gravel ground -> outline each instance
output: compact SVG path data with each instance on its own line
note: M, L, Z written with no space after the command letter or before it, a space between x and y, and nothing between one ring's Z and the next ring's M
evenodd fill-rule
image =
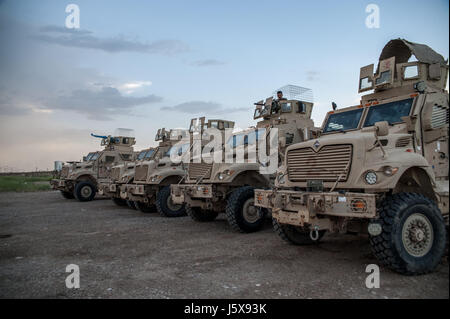
M376 263L370 252L367 238L349 235L325 236L321 244L307 247L287 245L273 232L269 221L263 231L251 234L241 234L230 231L224 216L220 215L216 221L208 223L197 223L186 217L171 219L161 217L155 213L146 214L126 208L115 206L110 200L100 199L86 203L63 199L58 192L40 192L36 193L0 193L0 298L7 298L449 298L449 269L446 257L435 273L416 277L403 276L381 267L380 289L366 289L366 265ZM78 290L65 287L66 267L69 263L80 266L81 286Z

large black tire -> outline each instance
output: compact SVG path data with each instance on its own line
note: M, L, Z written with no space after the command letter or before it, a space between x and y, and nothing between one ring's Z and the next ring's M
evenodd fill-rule
M137 208L134 201L128 200L126 200L126 203L129 208L135 210L137 210Z
M74 195L76 199L82 202L92 201L94 198L96 194L96 189L95 185L88 181L79 181L75 186L74 191Z
M186 212L194 221L203 222L207 222L215 220L218 215L218 212L213 211L209 210L204 210L199 207L194 207L186 206Z
M373 222L380 222L382 229L382 233L377 236L370 236L370 243L375 257L384 265L397 272L407 275L417 275L432 272L440 262L445 251L446 241L446 231L443 217L435 202L420 194L414 193L399 193L388 197L380 203L378 208L379 218Z
M161 216L168 217L180 217L186 215L185 204L177 205L173 204L171 200L171 196L170 185L169 186L165 186L160 189L157 195L156 202L156 206L157 210Z
M274 230L282 239L291 244L300 245L309 245L314 244L319 242L326 232L325 230L318 230L318 240L312 240L310 236L310 230L303 229L302 227L291 225L283 224L279 224L276 219L272 218Z
M62 191L60 191L62 196L67 199L72 199L74 198L74 194L70 192Z
M127 203L125 199L113 197L112 200L117 206L127 206Z
M229 224L233 230L248 233L259 231L264 226L265 220L266 210L253 205L254 197L254 188L250 186L245 186L234 190L228 199L225 212ZM244 215L244 209L248 210Z
M152 213L156 212L156 208L155 205L151 205L147 203L138 201L135 201L134 203L137 209L142 212L145 213Z

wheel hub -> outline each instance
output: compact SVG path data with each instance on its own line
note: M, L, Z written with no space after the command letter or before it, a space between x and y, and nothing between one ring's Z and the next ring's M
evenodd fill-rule
M431 223L427 217L422 214L416 213L408 217L403 226L402 233L402 240L405 248L407 252L411 255L415 257L421 257L427 254L430 250L432 246L433 242L433 229Z
M168 208L173 211L179 211L177 210L181 209L182 205L178 204L174 204L171 198L171 197L170 195L167 199L166 203Z
M90 187L88 186L84 186L81 190L81 195L82 193L83 197L89 197L92 193L92 191Z
M250 223L253 223L259 220L260 219L260 215L259 210L258 208L254 206L254 200L255 199L251 198L244 203L243 210L243 216L246 221Z

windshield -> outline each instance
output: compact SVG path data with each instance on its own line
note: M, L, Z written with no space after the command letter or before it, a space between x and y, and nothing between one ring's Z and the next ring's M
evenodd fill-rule
M96 153L89 153L86 157L86 161L90 161L91 157Z
M89 160L92 161L96 161L94 160L98 159L99 155L99 153L94 153Z
M399 101L397 101L370 107L363 127L373 126L376 122L385 121L389 122L389 124L393 124L397 123L402 122L401 118L410 114L413 98Z
M153 149L149 150L145 155L145 159L150 159L154 153L156 151Z
M344 112L334 113L329 116L326 125L324 126L323 133L328 133L336 131L344 131L354 129L358 127L363 110L362 108Z
M138 154L137 159L138 160L142 160L145 156L147 152L148 151L142 151Z

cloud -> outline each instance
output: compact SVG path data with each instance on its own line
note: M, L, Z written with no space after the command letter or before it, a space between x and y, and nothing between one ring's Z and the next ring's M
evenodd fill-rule
M147 86L151 86L153 82L149 81L131 81L133 82L129 82L119 85L118 88L119 90L127 94L130 94L136 91L137 90Z
M48 110L58 110L73 111L87 115L89 119L104 120L111 120L112 118L111 114L115 113L115 114L119 113L123 114L133 108L133 107L162 101L162 98L153 94L141 97L123 96L118 89L111 87L103 87L99 90L95 90L81 89L72 91L70 95L60 95L56 97L41 101L42 105L41 109Z
M224 107L220 104L215 102L197 101L189 101L191 102L186 102L173 106L166 106L161 108L162 111L171 111L184 113L191 114L202 114L206 115L213 114L223 114L228 113L239 112L243 111L248 112L248 108L228 108Z
M39 41L47 43L54 44L66 47L71 47L100 50L111 53L124 52L135 52L151 54L158 54L170 56L186 52L190 50L189 46L185 43L181 41L168 39L155 41L150 43L145 43L130 39L124 36L119 36L107 38L100 38L93 35L93 32L87 30L69 29L52 25L40 28L38 33L30 36Z
M201 67L213 66L217 66L226 64L225 62L213 59L204 59L202 60L198 60L194 62L191 63L191 65Z

